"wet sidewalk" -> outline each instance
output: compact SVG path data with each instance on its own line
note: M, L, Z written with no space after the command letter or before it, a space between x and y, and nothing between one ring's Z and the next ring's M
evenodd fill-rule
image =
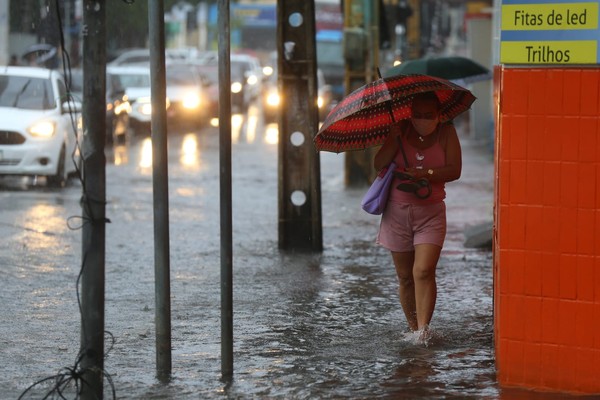
M218 137L214 133L197 135L202 163L191 169L175 164L170 170L172 317L173 374L171 383L163 385L155 380L153 240L151 174L134 166L107 166L108 197L107 214L112 222L107 227L106 328L115 338L114 346L107 343L106 367L119 399L206 399L425 398L430 399L515 398L500 391L495 380L493 340L491 251L463 247L465 228L491 220L493 204L493 161L488 149L462 137L464 166L461 180L447 185L448 237L438 268L438 301L432 324L435 336L427 348L405 340L407 328L398 300L396 276L388 253L374 244L379 218L362 212L359 203L365 189L346 189L343 184L344 155L321 153L324 251L315 255L279 251L277 244L277 148L262 141L239 141L233 147L234 301L234 382L226 387L220 380L220 293ZM17 224L3 245L1 256L7 278L0 286L4 314L0 332L0 348L4 359L0 390L8 398L16 398L25 387L73 363L79 344L79 318L74 290L80 254L80 232L63 231L44 234L19 230ZM77 208L80 188L72 187L55 201L65 220ZM22 245L28 237L56 245L62 250L50 252L41 245ZM24 194L33 204L45 193ZM177 148L183 138L171 138L170 147ZM6 193L5 200L18 194Z

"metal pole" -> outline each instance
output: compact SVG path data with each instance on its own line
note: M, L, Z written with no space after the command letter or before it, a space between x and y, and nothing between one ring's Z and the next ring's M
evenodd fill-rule
M105 25L106 15L104 5L92 0L84 0L84 23L88 27L83 39L84 62L83 66L84 82L83 93L84 99L82 112L84 132L83 139L83 179L82 213L85 223L82 229L82 258L81 291L82 322L81 333L81 363L82 375L81 398L87 400L103 398L104 326L105 280L105 244L106 160L104 152L105 142L105 87L106 53L105 49L106 35Z
M150 70L151 74L152 118L151 122L153 155L153 188L154 222L155 272L155 302L156 346L157 378L165 383L170 379L172 363L171 356L171 322L170 299L170 257L168 179L166 102L165 51L164 16L164 0L150 0L149 5Z
M221 250L221 363L222 380L230 381L233 376L233 291L232 286L233 278L232 241L232 185L231 152L231 102L230 45L230 7L229 0L218 0L218 46L219 68L219 113L220 147L220 208Z

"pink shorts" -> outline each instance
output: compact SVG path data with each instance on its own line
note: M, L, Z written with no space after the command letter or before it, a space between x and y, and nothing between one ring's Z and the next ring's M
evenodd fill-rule
M446 207L444 202L423 205L394 203L389 201L383 213L381 221L380 228L377 238L377 243L394 252L404 252L413 251L415 245L422 244L434 244L442 247L446 234Z

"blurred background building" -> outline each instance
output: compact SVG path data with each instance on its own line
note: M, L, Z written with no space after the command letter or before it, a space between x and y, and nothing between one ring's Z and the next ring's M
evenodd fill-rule
M378 20L379 51L378 66L384 69L404 60L441 55L459 55L468 57L491 69L493 64L492 0L380 0ZM48 11L57 4L50 0L0 0L0 64L17 63L26 64L37 57L44 56L44 64L55 68L60 62L60 53L52 55L37 50L31 54L32 46L43 44L59 48L60 35L56 13ZM166 46L195 54L217 50L217 0L165 0ZM265 64L272 62L272 54L276 49L276 0L231 0L231 43L233 52L243 52L255 55ZM148 48L148 2L137 0L107 0L107 48L108 62L130 48ZM329 83L340 85L329 71L343 70L345 60L343 56L344 2L372 4L371 0L315 0L316 40L319 49L317 61ZM81 56L82 20L82 0L62 0L58 2L61 12L65 46L69 51L71 66L79 66ZM491 108L491 82L478 82L471 88L480 101L475 103L469 124L469 132L491 143L493 132Z

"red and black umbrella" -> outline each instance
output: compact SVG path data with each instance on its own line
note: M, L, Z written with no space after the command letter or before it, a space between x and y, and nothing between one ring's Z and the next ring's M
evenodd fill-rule
M470 91L447 80L426 75L398 75L379 79L359 88L345 97L328 115L314 139L316 150L336 152L365 149L374 146L383 144L388 133L390 125L397 121L410 118L412 99L415 94L432 91L436 93L441 105L440 122L450 121L468 109L476 99Z

